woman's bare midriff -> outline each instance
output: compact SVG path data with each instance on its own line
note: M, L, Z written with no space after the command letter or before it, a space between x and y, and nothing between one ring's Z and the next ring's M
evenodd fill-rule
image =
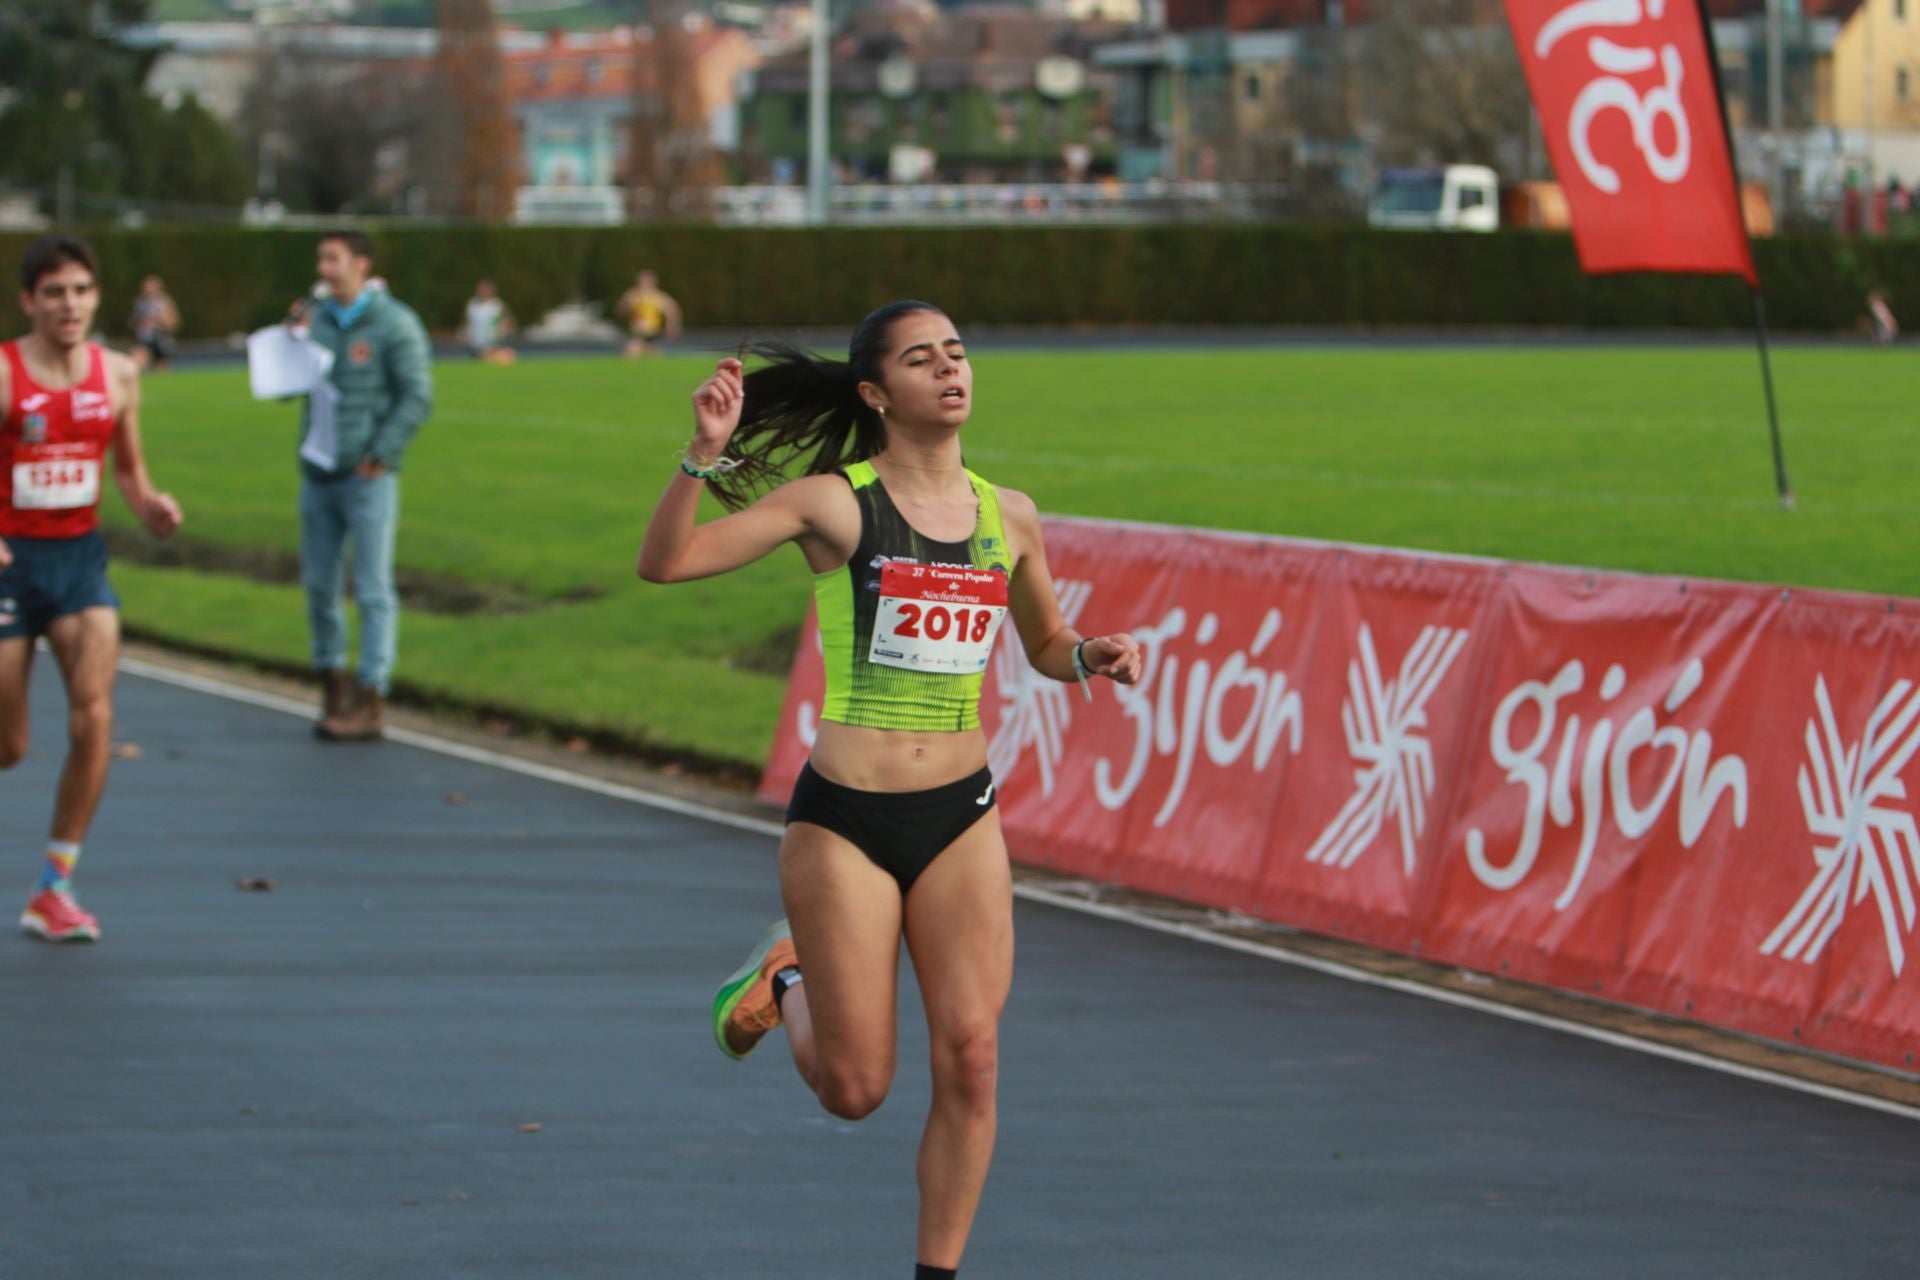
M982 730L948 731L905 731L822 722L810 756L814 770L829 781L858 790L882 792L912 792L941 786L969 776L986 765L987 740Z

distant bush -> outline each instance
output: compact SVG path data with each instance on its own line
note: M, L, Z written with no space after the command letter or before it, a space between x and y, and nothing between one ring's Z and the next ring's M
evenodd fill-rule
M426 227L376 230L377 269L433 329L454 330L476 279L490 275L523 324L572 299L611 305L641 267L653 267L697 328L731 330L851 325L874 305L905 296L936 302L966 325L1239 325L1394 327L1740 329L1752 323L1745 284L1730 276L1583 276L1567 235L1525 231L1481 235L1384 232L1344 225L1262 224L1202 226L768 229L665 225L608 228ZM108 229L91 232L106 277L103 322L109 334L122 335L136 281L149 271L163 275L182 310L187 338L216 337L274 322L311 283L315 232L224 228ZM1857 241L1795 234L1755 243L1772 325L1779 330L1830 332L1856 324L1867 287L1887 287L1896 305L1920 300L1920 240ZM0 253L10 272L30 235L0 233ZM15 336L24 326L16 308L0 309L0 336Z

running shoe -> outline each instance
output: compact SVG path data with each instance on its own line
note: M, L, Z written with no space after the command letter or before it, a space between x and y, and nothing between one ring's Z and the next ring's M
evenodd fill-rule
M82 909L69 892L48 888L35 895L27 905L20 918L20 927L28 934L53 942L97 941L101 935L96 919Z
M743 1060L766 1034L781 1023L781 1014L772 994L772 977L781 969L796 963L787 920L781 919L764 933L744 963L723 982L713 1000L713 1027L716 1043L729 1058Z

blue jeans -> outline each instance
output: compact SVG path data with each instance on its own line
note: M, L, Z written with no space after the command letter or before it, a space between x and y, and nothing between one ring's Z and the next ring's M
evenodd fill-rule
M399 609L393 569L399 502L398 478L390 470L371 480L354 473L320 482L302 475L300 501L302 578L307 594L314 666L323 672L345 668L347 636L342 600L345 553L350 540L353 550L353 592L360 616L361 636L359 682L384 696L388 692L396 648Z

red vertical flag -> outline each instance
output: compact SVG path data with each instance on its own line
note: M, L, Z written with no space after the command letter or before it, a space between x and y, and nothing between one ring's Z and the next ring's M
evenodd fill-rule
M1568 199L1579 258L1586 272L1656 271L1740 274L1757 287L1757 278L1742 213L1704 14L1697 0L1504 0L1509 20L1555 171Z

